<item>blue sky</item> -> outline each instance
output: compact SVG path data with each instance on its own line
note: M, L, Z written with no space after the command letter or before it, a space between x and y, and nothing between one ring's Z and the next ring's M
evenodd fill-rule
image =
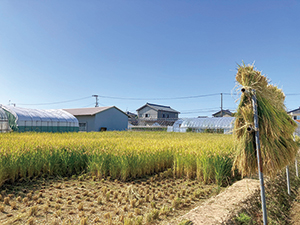
M114 105L123 110L134 111L147 102L168 105L181 112L181 117L209 116L220 109L220 93L224 93L223 98L223 109L237 109L237 95L234 90L237 65L242 63L253 64L286 94L286 105L289 111L300 107L300 1L266 1L262 0L256 1L146 0L86 0L46 0L42 1L32 0L0 0L0 104L14 103L20 107L48 109L53 108L69 108L92 107L96 104L92 95L99 95L99 106L109 106Z

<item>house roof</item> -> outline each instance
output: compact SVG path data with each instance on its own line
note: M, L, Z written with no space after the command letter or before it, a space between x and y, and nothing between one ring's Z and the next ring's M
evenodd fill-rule
M130 117L134 117L138 115L136 114L132 113L128 111L125 113Z
M288 113L292 115L295 114L300 114L300 107L294 110L289 111Z
M157 111L164 111L178 113L181 113L173 109L169 106L159 105L150 103L146 103L145 105L136 110L137 111L138 111L147 106Z
M100 107L84 108L65 109L62 109L70 113L75 116L92 116L96 114L112 108L115 108L126 115L127 117L127 114L121 110L114 106L110 106L106 107Z
M231 114L233 113L229 111L231 110L221 110L217 112L211 115L214 116L215 116L220 113L223 112L223 114L233 115Z

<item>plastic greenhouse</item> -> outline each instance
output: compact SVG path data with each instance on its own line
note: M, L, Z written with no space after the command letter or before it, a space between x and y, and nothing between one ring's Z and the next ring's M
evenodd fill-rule
M10 129L7 116L5 112L1 107L1 104L0 107L0 133L6 132L10 131Z
M79 130L78 120L74 116L69 113L65 111L60 109L46 110L30 109L8 106L2 106L2 110L6 113L8 119L9 127L14 131L25 132L25 131L48 132L71 132L75 131L75 132Z
M210 132L229 133L233 130L234 126L235 117L215 117L211 118L183 118L179 119L175 122L173 126L169 126L168 128L168 132L185 132L189 131L198 132ZM298 125L298 126L295 132L296 135L300 136L300 123L296 121L295 121Z
M182 132L192 131L195 132L212 132L225 133L229 133L232 131L234 124L233 125L235 118L233 117L215 117L211 118L184 118L180 119L174 123L173 127L169 127L167 131Z

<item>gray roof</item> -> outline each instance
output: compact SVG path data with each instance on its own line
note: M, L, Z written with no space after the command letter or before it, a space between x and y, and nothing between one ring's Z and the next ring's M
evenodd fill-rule
M137 111L138 111L147 106L157 111L163 111L177 113L181 113L173 109L169 106L159 105L150 103L146 103L145 105L136 110Z
M96 114L112 108L115 108L126 115L127 117L127 114L121 110L114 106L110 106L106 107L99 107L87 108L83 108L67 109L62 109L70 113L75 116L92 116Z
M232 111L231 113L230 110L221 110L217 112L211 115L214 116L222 112L225 114L232 115Z
M296 109L288 112L288 113L292 115L295 114L299 114L300 112L300 107Z

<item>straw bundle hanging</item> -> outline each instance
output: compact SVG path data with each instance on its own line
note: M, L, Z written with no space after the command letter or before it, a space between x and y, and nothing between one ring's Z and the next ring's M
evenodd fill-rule
M293 139L293 134L297 125L287 113L284 103L285 96L281 89L269 84L269 80L258 71L254 69L253 65L243 66L238 65L238 70L236 76L236 80L242 87L246 89L246 92L242 93L240 102L236 114L236 118L234 126L234 132L237 143L237 147L234 164L234 168L236 168L241 172L242 176L248 176L257 173L258 169L257 165L255 135L255 131L246 131L250 127L254 128L254 120L253 107L251 98L253 94L253 90L255 90L257 99L257 106L259 122L259 134L263 169L263 173L270 176L276 175L279 170L294 161L298 149L298 145Z

